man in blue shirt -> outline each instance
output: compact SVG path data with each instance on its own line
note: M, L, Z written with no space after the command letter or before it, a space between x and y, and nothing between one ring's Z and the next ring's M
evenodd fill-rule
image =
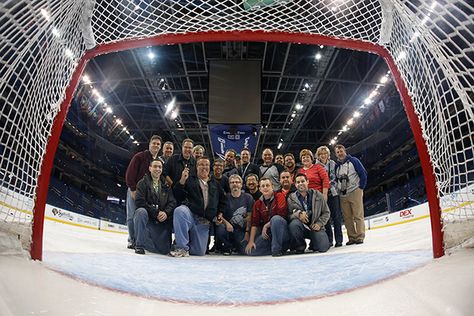
M367 172L359 159L347 154L344 146L340 144L335 146L337 160L336 173L337 183L337 187L340 198L340 204L342 211L345 225L349 240L346 245L360 244L364 243L365 233L363 196L363 191L367 183Z

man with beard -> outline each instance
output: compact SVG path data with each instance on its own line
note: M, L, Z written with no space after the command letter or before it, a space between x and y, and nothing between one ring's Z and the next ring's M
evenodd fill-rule
M284 159L285 169L289 172L290 172L292 182L294 183L295 181L295 177L299 168L296 164L295 158L293 154L291 153L287 153L286 155L285 153Z
M229 181L227 176L223 174L224 166L224 162L221 158L217 158L214 160L213 167L213 173L212 177L219 183L225 192L225 193L229 193L230 192Z
M247 175L246 180L246 187L245 191L251 195L255 201L259 199L260 198L262 194L259 189L258 184L259 177L255 174L252 174L252 173Z
M234 174L229 177L229 183L231 192L226 195L226 210L218 215L216 223L216 238L220 244L216 247L221 250L224 255L231 255L233 247L237 250L239 254L243 254L243 249L242 242L244 238L248 241L249 237L251 213L254 201L251 195L242 191L242 178L238 175Z
M280 173L280 184L281 186L278 192L281 192L285 194L285 196L288 196L289 193L296 191L296 187L294 185L292 180L291 179L291 174L287 171L285 170Z
M284 166L284 156L281 154L277 154L275 157L275 163Z

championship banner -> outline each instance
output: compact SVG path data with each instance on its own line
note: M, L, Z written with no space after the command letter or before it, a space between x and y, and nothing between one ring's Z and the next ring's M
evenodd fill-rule
M214 155L224 159L225 152L229 149L234 149L238 154L244 148L248 148L253 156L256 150L258 142L261 126L257 125L234 125L212 124L208 124L209 135L211 144L211 149Z

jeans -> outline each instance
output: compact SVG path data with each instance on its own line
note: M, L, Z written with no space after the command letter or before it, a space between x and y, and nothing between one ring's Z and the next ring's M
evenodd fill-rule
M127 219L126 219L128 230L129 238L128 236L128 241L132 243L135 243L135 239L134 222L134 216L136 208L135 200L132 198L130 189L129 187L127 191L126 202L126 209Z
M245 228L237 227L239 226L234 226L234 232L227 232L225 224L221 224L216 226L215 235L217 244L216 245L216 249L219 249L223 251L229 251L236 248L239 253L242 254L244 253L244 250L242 242L244 238L245 234Z
M290 240L287 221L279 215L274 215L270 220L270 229L269 233L270 237L268 240L264 239L262 235L258 236L255 241L256 248L251 250L250 256L257 256L268 255L279 252L285 252L289 247L289 240Z
M158 222L150 219L147 211L143 208L139 208L135 211L134 222L134 229L136 238L135 241L136 247L143 248L151 252L163 254L167 254L170 253L172 229L172 220L168 218L163 222Z
M332 245L335 238L336 243L341 243L341 245L343 241L342 226L342 216L340 207L340 203L339 196L328 196L328 206L330 210L331 215L330 219L325 226L326 233L328 237L330 246ZM333 233L331 225L331 221L334 227L334 240L333 238Z
M209 233L209 224L200 223L198 216L192 213L188 207L183 204L175 209L173 217L173 225L175 234L176 248L186 249L192 255L196 255L201 256L205 255Z
M329 248L329 242L328 237L324 230L316 231L311 231L305 228L302 222L298 219L293 219L289 225L290 237L291 235L290 244L290 248L293 250L306 250L306 243L305 238L311 239L310 245L310 249L314 251L322 252L326 252Z

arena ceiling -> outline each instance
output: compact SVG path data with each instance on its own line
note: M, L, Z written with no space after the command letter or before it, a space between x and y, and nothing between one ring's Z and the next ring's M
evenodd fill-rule
M145 148L150 135L157 133L177 143L188 137L205 146L207 152L211 150L207 133L208 65L209 60L259 60L262 64L262 126L257 155L266 147L276 148L282 143L279 152L292 152L296 154L304 147L313 149L334 139L359 152L363 151L375 144L386 141L401 129L407 129L406 116L384 61L378 56L364 52L320 46L272 42L199 42L187 44L156 46L118 52L96 57L88 64L72 105L68 121L74 123L74 112L97 124L87 124L94 132L100 134L117 146L126 149ZM180 112L175 119L165 114L166 106L175 97ZM390 107L380 101L387 97L394 97L399 101ZM373 113L382 111L386 114L380 122ZM360 116L353 118L356 111Z

